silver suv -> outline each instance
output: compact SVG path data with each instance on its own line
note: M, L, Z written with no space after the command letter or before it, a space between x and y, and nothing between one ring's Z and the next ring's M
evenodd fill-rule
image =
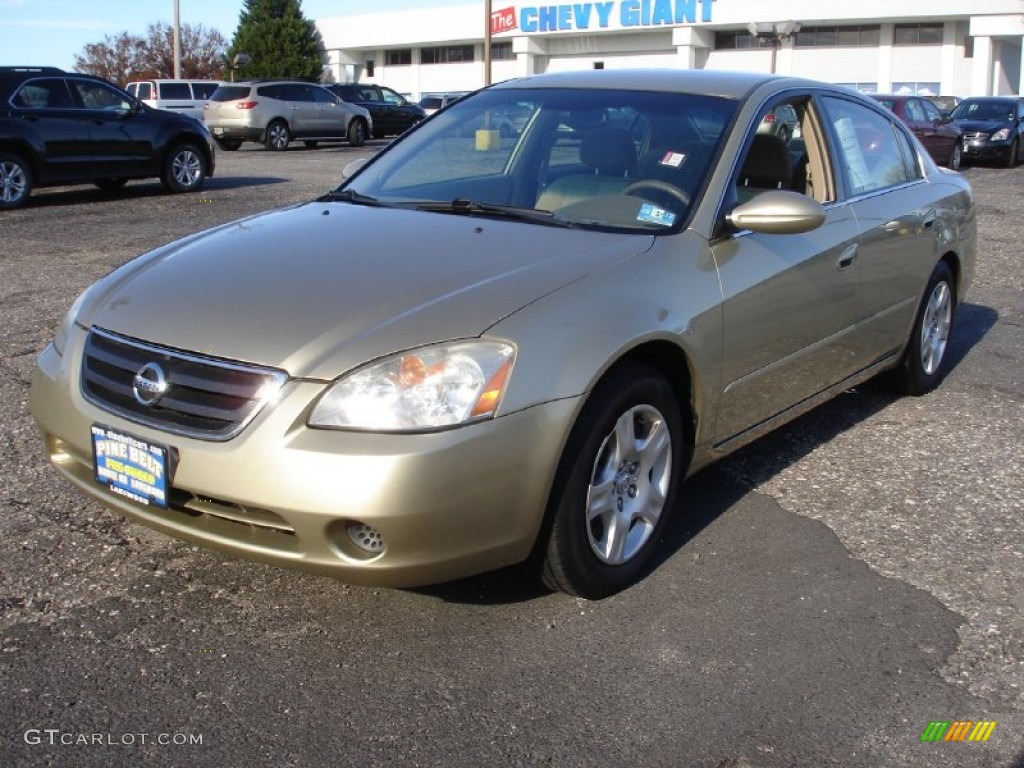
M204 109L204 119L218 145L226 151L236 151L244 140L261 142L270 150L283 151L293 139L302 140L307 147L314 147L322 140L346 140L353 146L361 146L372 132L372 119L367 109L345 102L321 86L299 81L272 81L268 80L225 84L216 89Z

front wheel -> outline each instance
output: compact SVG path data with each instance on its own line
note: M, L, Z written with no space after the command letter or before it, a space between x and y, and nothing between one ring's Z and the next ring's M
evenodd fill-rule
M274 151L282 151L287 148L291 140L290 132L286 123L282 120L273 120L267 128L264 142L266 149Z
M917 313L905 353L898 367L890 373L890 382L897 391L910 395L922 395L934 389L940 382L943 376L949 337L952 329L954 309L956 305L955 282L949 266L941 261L935 268L929 280L920 306Z
M959 171L961 166L961 158L962 160L961 147L959 141L954 146L946 165L950 170Z
M613 368L592 392L572 431L557 472L549 508L552 519L541 566L543 582L550 588L590 599L604 598L636 582L650 563L675 500L688 452L678 401L668 382L648 365L625 362Z
M1019 144L1017 139L1014 139L1010 146L1005 162L1005 166L1008 168L1014 168L1017 164L1018 160Z
M367 134L367 127L364 121L360 119L354 119L350 124L347 133L348 140L351 146L356 147L360 147L365 143Z
M0 152L0 209L12 209L20 207L26 203L30 195L33 184L32 170L26 161L19 155L7 152Z
M162 178L163 183L168 190L178 193L196 191L206 179L207 171L206 159L201 150L194 144L186 142L175 145L168 154L166 158Z
M234 138L216 138L215 140L217 144L222 150L231 152L239 149L242 143L242 139Z

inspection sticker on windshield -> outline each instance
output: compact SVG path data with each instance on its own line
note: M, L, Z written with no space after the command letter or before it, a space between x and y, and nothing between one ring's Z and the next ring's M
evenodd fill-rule
M679 152L668 150L659 161L660 165L674 168L678 168L682 165L686 158L686 154Z
M167 448L103 426L93 424L91 429L95 479L115 493L143 504L167 507Z
M663 226L672 226L676 219L676 214L652 204L644 202L641 206L637 215L637 220L646 223L655 224Z

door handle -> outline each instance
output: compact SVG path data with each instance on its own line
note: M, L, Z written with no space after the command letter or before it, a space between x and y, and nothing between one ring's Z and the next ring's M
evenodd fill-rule
M858 251L858 244L852 244L843 250L836 262L837 269L841 271L845 270L852 266L856 259Z
M934 225L936 221L937 216L934 210L930 210L925 216L922 225L924 230L930 230Z

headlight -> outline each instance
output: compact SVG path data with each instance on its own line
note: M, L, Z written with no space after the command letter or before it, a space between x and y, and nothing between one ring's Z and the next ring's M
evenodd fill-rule
M309 419L309 426L388 431L417 431L456 425L492 417L501 401L513 366L515 349L509 343L486 341L466 341L429 346L394 355L345 375L332 384L316 405Z
M999 130L992 134L991 140L996 141L1003 141L1009 139L1010 129L1008 128L1004 128Z
M89 291L88 287L78 296L64 317L58 329L53 341L54 346L59 355L63 356L66 343L72 327L83 304Z

